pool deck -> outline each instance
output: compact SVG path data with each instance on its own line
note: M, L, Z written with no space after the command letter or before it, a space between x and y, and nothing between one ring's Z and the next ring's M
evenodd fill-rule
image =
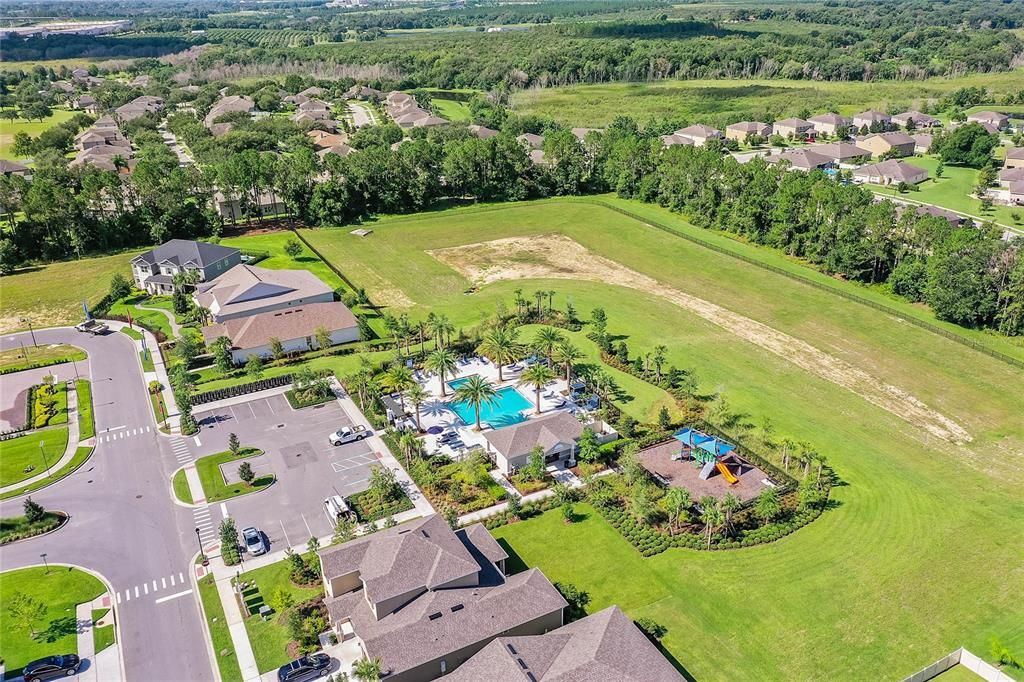
M432 454L444 454L457 459L466 451L475 447L488 448L482 433L492 428L484 422L482 432L475 431L475 419L465 424L448 404L453 400L453 392L447 385L442 398L440 378L435 374L423 371L416 374L417 381L431 394L432 398L420 406L421 426L424 431L436 427L457 431L465 447L460 451L438 443L438 434L423 434L426 452ZM498 389L509 387L515 388L527 402L528 407L523 409L523 417L530 418L536 416L534 391L530 386L516 387L524 363L503 368L503 382L499 383L497 366L481 358L471 358L460 363L456 375L445 377L446 382L479 374ZM575 412L578 408L564 396L569 392L564 376L548 384L541 392L541 415L558 410L567 410ZM415 412L412 405L406 405L410 424L415 427Z

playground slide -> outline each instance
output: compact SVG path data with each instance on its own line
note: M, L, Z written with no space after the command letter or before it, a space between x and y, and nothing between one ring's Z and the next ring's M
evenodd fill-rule
M726 465L721 462L717 462L716 467L723 477L727 480L729 484L734 484L738 482L738 478L732 474Z

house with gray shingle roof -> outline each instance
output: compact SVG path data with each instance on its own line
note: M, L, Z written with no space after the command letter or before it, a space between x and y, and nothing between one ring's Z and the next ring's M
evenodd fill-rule
M543 635L498 637L446 678L452 682L505 682L516 680L527 682L677 682L685 679L620 609L614 605Z
M329 622L341 641L355 640L366 658L381 660L382 678L392 682L416 682L433 680L454 670L499 636L542 635L561 626L566 602L538 568L508 576L504 575L507 554L480 523L454 532L440 516L435 514L319 551Z
M141 254L131 261L133 276L137 287L147 290L151 294L173 294L173 277L180 272L191 271L198 271L200 283L212 279L241 263L241 253L239 249L203 242L175 239L167 242L156 248Z
M332 302L334 298L333 290L308 270L273 270L247 265L237 265L211 280L197 285L194 297L198 305L209 310L214 321L219 322L266 312L299 307L307 304Z
M535 447L540 447L548 464L573 466L576 444L582 434L584 426L571 412L556 411L505 427L485 432L488 454L494 460L496 467L506 476L526 465L530 454ZM598 436L598 442L605 442L617 436L613 430L598 420L589 425Z

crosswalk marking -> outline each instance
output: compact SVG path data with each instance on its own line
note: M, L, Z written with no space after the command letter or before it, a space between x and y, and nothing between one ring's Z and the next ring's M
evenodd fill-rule
M149 592L148 583L145 583L143 584L144 594L148 595Z
M119 591L116 595L116 598L117 604L121 604L122 598L121 599L121 594Z
M138 598L139 596L139 587L137 586L136 585L134 589L135 597Z
M133 598L137 600L143 596L152 596L157 599L157 603L182 595L172 595L168 597L158 598L161 593L165 593L168 589L178 587L183 588L187 587L183 570L176 573L172 573L142 582L138 585L115 592L116 603L130 602Z

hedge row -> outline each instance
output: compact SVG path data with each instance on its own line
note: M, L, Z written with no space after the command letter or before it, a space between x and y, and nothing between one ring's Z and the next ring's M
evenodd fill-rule
M72 362L70 357L54 358L22 365L0 369L0 375L4 375L28 370L42 368L54 365Z
M29 523L24 516L20 517L4 519L0 522L0 545L3 545L44 534L62 526L67 521L68 516L62 512L46 512L45 516L37 522Z
M300 400L296 394L294 388L285 392L285 396L288 402L293 409L300 409L328 403L334 401L335 397L333 394L306 401Z
M287 385L292 382L292 374L288 374L264 379L257 381L195 394L191 398L192 405L196 406L215 401L238 396Z

